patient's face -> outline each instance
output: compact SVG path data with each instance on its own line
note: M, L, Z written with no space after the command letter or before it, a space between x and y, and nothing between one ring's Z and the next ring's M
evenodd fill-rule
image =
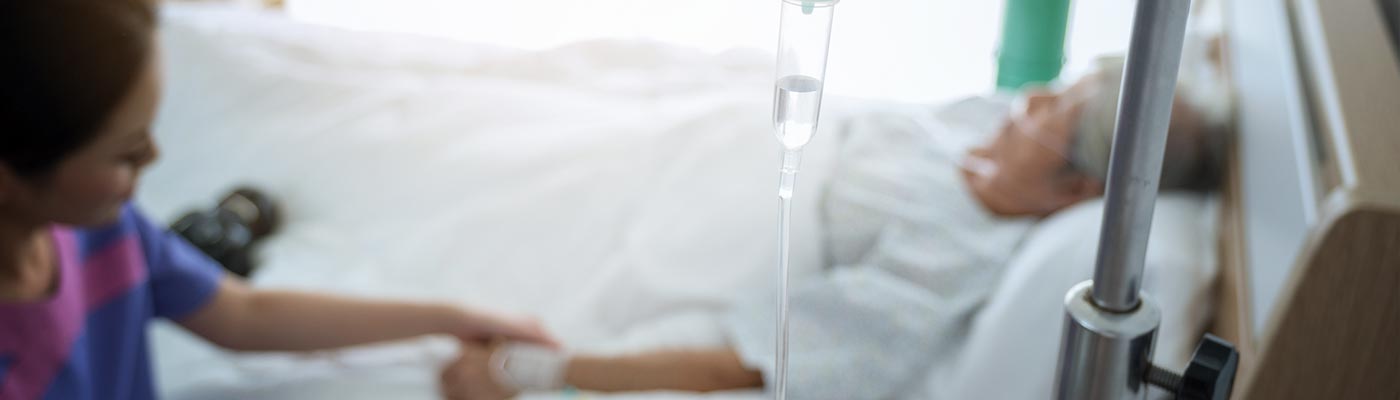
M1102 184L1069 168L1068 154L1079 114L1095 88L1091 80L1083 80L1061 92L1033 91L1026 94L998 133L991 141L969 151L965 164L965 178L974 194L993 213L1005 216L1044 216L1082 200L1100 195Z

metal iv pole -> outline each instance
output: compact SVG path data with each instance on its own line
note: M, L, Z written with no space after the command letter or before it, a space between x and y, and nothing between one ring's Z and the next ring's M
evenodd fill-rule
M1180 398L1225 399L1229 394L1238 354L1226 343L1210 335L1203 341L1184 377L1149 364L1161 318L1157 305L1140 293L1147 244L1155 205L1190 4L1190 0L1138 0L1127 54L1106 188L1106 197L1094 277L1073 287L1065 297L1066 318L1061 342L1054 399L1143 400L1151 383L1173 392Z

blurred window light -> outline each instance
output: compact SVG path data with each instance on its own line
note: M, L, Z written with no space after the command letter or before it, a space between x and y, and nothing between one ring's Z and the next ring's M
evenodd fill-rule
M545 49L577 41L608 38L626 38L666 42L713 52L739 47L772 51L776 47L778 0L710 0L700 1L600 0L469 1L457 0L282 0L285 11L293 18L306 22L363 30L413 33L526 49ZM829 93L848 96L924 102L941 101L992 90L995 73L995 52L1002 16L1003 1L928 0L846 0L837 5L827 80ZM1086 67L1095 54L1125 48L1133 1L1117 0L1077 0L1072 16L1067 73Z

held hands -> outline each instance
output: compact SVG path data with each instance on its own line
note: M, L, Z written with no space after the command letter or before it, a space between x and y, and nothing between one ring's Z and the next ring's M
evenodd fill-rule
M497 345L487 346L464 341L458 358L443 368L440 377L440 391L444 398L450 400L504 400L512 398L519 394L518 390L499 383L492 375L491 356Z
M500 400L512 398L524 390L557 390L564 387L564 373L570 358L558 349L520 342L510 343L495 341L487 346L463 341L460 357L443 368L441 375L440 388L444 397L451 400Z
M560 344L549 335L537 320L508 317L481 311L455 308L457 323L448 330L460 339L461 347L459 357L443 367L440 376L440 389L444 398L452 400L504 400L518 395L522 389L555 389L562 385L562 375L567 359L560 350Z

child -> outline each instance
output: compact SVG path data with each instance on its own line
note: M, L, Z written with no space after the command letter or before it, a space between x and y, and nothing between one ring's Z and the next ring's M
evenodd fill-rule
M221 271L218 265L178 237L154 225L128 202L140 172L158 156L149 132L160 94L159 58L154 39L154 7L143 0L8 0L0 3L0 91L0 232L0 400L57 399L154 399L146 333L148 320L163 317L224 348L245 351L298 351L324 349L431 334L450 334L467 341L506 338L548 345L554 344L536 323L447 305L361 300L317 294L253 289Z

